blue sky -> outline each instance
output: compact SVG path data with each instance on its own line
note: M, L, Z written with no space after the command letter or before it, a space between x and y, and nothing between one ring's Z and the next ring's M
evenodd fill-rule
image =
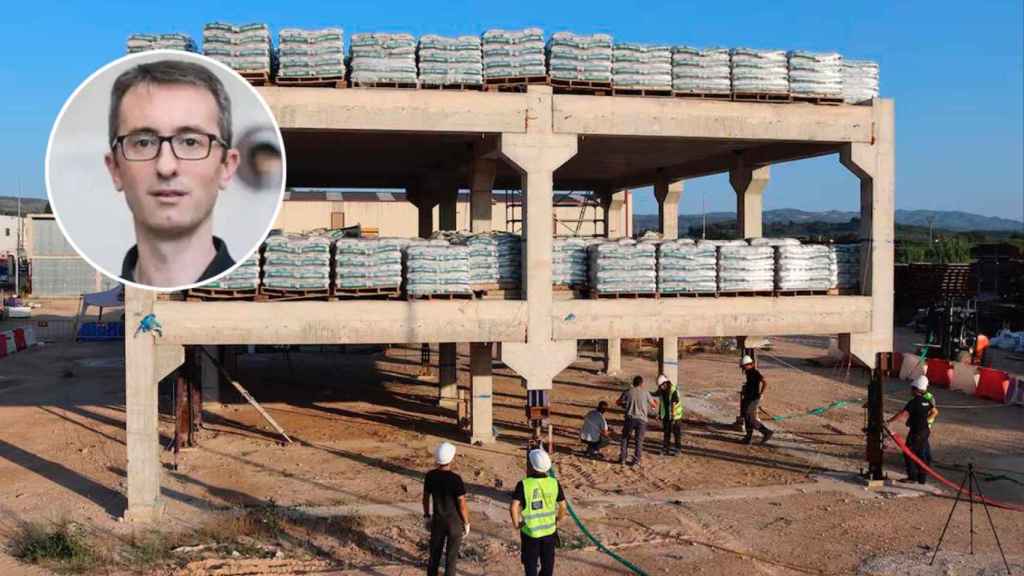
M608 32L623 41L838 51L848 56L880 61L882 96L896 99L897 208L955 210L1019 219L1024 217L1024 19L1021 2L785 2L579 2L412 2L403 0L313 3L251 0L231 3L205 2L13 2L5 9L7 57L0 60L0 106L4 137L0 141L0 168L6 176L0 187L0 195L16 195L20 185L23 195L44 197L43 165L48 134L64 99L95 69L123 54L125 37L132 32L187 32L199 41L206 21L267 22L275 32L282 27L342 26L346 32L405 31L413 33L476 34L492 27L540 26L546 31ZM857 209L857 182L832 157L773 167L773 179L765 193L765 208ZM703 196L708 210L734 210L734 196L724 175L687 182L680 212L699 213ZM637 212L655 212L652 193L636 194Z

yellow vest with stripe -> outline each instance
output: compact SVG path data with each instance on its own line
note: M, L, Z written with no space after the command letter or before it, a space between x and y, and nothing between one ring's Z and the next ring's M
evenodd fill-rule
M522 534L532 538L540 538L556 533L556 515L558 484L556 479L548 477L543 478L525 477L523 481L524 499Z
M679 400L673 407L672 420L682 420L683 414L682 398L679 398ZM659 417L661 420L665 420L667 411L667 407L665 402L659 402ZM673 394L677 393L677 385L672 381L669 394L670 401Z

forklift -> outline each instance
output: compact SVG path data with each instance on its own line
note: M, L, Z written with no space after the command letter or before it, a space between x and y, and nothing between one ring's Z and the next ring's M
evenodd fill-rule
M943 301L930 305L926 311L924 328L927 343L917 345L928 350L928 357L940 358L952 361L970 362L978 342L979 332L977 305L976 300L958 297L946 297Z

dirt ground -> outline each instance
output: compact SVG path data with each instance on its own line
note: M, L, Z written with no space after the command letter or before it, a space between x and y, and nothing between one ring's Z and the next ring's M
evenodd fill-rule
M602 374L599 356L583 349L580 360L558 376L553 393L555 465L564 490L587 529L604 544L649 574L1005 574L985 513L975 504L975 556L969 556L969 507L960 503L934 567L927 565L954 502L949 492L930 485L866 490L856 476L863 466L866 373L818 364L829 344L827 337L772 338L772 349L761 355L761 369L769 383L763 420L778 431L771 444L746 446L731 425L738 410L736 353L683 352L680 360L686 416L683 456L660 456L660 430L651 425L641 467L618 466L618 446L607 447L602 461L583 458L577 435L582 416L602 398L612 403L634 373L654 382L656 366L651 347L623 357L622 380ZM244 355L239 360L239 379L296 441L287 447L247 403L208 404L200 446L178 455L163 451L164 533L173 534L180 551L159 569L102 566L96 573L225 574L423 574L427 537L419 517L422 475L432 467L431 449L444 438L458 445L456 464L469 492L473 531L464 544L460 574L519 575L518 538L507 516L510 493L523 471L525 389L509 369L495 363L495 445L471 446L455 425L455 413L435 406L436 353L431 377L419 378L419 347L353 348L347 354L294 351ZM149 530L118 521L125 505L123 346L116 343L49 344L0 360L0 538L9 538L24 521L72 520L101 541L142 537ZM958 483L968 461L978 466L985 496L1024 504L1024 410L940 389L935 391L942 414L933 435L933 455L939 471ZM594 547L570 520L559 530L565 547L558 552L557 572L586 575L631 573ZM1024 514L989 509L1014 573L1024 573ZM0 574L43 574L48 572L16 562L6 547L0 558ZM891 415L910 396L903 382L889 382L886 408ZM161 391L161 441L166 445L172 433L169 391ZM891 447L887 457L890 478L902 477L902 459ZM468 386L468 348L459 347L459 384ZM795 416L836 401L847 402L818 416ZM231 542L213 542L215 531L246 534ZM621 411L612 409L609 420L616 439L622 420ZM76 308L61 304L39 311L60 316ZM914 335L900 331L900 342L913 342Z

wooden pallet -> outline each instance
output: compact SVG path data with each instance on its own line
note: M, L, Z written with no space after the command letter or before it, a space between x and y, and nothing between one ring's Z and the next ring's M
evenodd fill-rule
M599 299L654 299L658 298L658 294L653 292L651 293L638 293L616 292L607 292L603 293L594 289L591 293L592 298Z
M773 295L778 297L799 296L818 296L827 295L829 291L827 290L776 290Z
M727 101L732 100L732 93L704 93L673 90L673 96L680 98L702 99L719 100Z
M304 87L346 88L348 85L343 76L304 77L279 77L276 80L276 85L286 87L293 87L295 86Z
M396 287L382 288L335 288L331 299L341 300L364 299L396 299L401 297L401 289Z
M713 292L676 292L672 293L660 293L658 298L688 298L711 297L717 297L717 293Z
M826 291L826 295L861 295L861 292L859 288L832 288Z
M419 87L418 82L358 82L354 81L350 83L352 88L379 88L402 89L416 89Z
M484 86L480 84L425 84L421 83L419 88L425 90L436 90L459 91L480 91L484 90Z
M830 96L797 95L792 95L792 100L795 102L804 102L821 105L841 105L844 101L842 97Z
M612 96L636 96L659 97L665 97L674 95L671 89L634 88L620 88L612 87Z
M522 298L522 292L518 287L513 289L499 289L483 291L474 290L474 295L475 299L486 300L518 300Z
M407 297L408 301L421 300L472 300L475 295L471 292L469 293L439 294L423 295L415 295L409 294Z
M488 78L484 78L484 90L495 92L526 92L528 85L548 85L550 81L547 75L540 76L529 76Z
M243 301L255 299L258 294L258 288L240 289L195 288L186 291L185 297L186 301L210 301L239 300Z
M549 83L553 88L553 92L557 94L606 95L611 94L611 83L602 81L570 80L551 78Z
M775 296L775 292L772 290L766 290L762 291L745 291L723 292L718 292L716 296L725 297L763 297L767 296L770 297Z
M271 84L270 72L268 71L253 72L245 71L238 71L239 75L253 86L263 86Z
M307 300L329 300L332 292L328 289L283 289L277 288L261 287L259 293L256 298L256 301L284 301Z
M761 102L785 103L792 102L792 96L787 93L749 93L740 92L731 94L734 101Z

